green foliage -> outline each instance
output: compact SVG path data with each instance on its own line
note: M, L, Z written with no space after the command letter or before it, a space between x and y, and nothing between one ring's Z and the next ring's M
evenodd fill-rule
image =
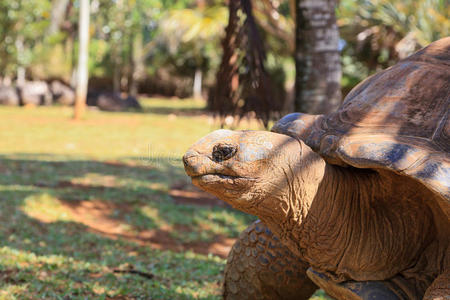
M129 85L136 69L140 68L140 78L155 77L164 81L175 81L186 86L190 86L195 69L203 71L206 86L212 86L221 57L220 43L228 16L224 1L215 0L194 1L190 0L177 1L171 0L91 0L91 13L89 61L90 75L111 81L115 77L116 81ZM338 12L338 22L341 36L346 45L343 51L343 89L348 89L371 73L387 67L421 47L435 40L450 35L450 7L447 0L407 0L403 1L387 0L340 0ZM76 61L78 9L78 0L71 1L65 12L64 21L59 32L49 35L48 30L51 20L52 0L20 1L0 1L0 77L15 77L18 67L26 68L28 77L40 79L59 78L70 81ZM278 86L292 87L293 81L294 21L291 10L293 1L264 1L252 1L255 18L265 42L268 56L267 68Z
M212 6L204 8L190 8L169 10L163 17L159 26L160 30L157 39L159 44L168 50L166 57L160 57L162 65L173 65L172 73L192 77L196 69L201 69L211 81L221 59L220 43L228 17L227 9L223 6Z
M164 19L161 24L163 35L169 42L170 49L178 47L182 43L188 43L194 41L199 42L204 42L210 40L216 40L217 38L222 32L227 20L227 11L225 7L210 7L202 10L194 9L182 9L169 11L167 16Z
M344 0L340 2L338 13L338 21L341 37L347 42L343 52L343 68L345 81L344 85L348 83L362 80L369 74L391 65L422 47L434 41L450 35L450 9L446 0L409 0L405 1L383 0L370 1L366 0Z
M409 34L412 33L419 46L423 47L432 42L439 39L450 35L450 10L448 1L444 0L410 0L404 1L382 0L371 1L365 0L360 2L360 6L357 14L362 18L374 24L391 27L404 38Z
M227 16L225 7L218 5L217 1L208 1L207 8L201 9L192 5L192 1L126 0L113 1L107 0L93 0L91 4L91 23L90 28L91 36L89 52L89 71L92 76L111 78L116 71L118 78L126 78L132 76L133 58L147 63L147 72L152 75L158 70L166 70L177 76L192 76L195 69L200 68L205 72L215 68L220 60L219 42ZM78 2L74 1L67 11L68 24L59 33L49 36L47 32L49 26L52 5L50 0L28 1L1 1L0 7L0 65L2 70L0 76L14 77L18 66L23 66L30 69L32 77L44 78L59 77L69 80L73 69L76 64L76 57L72 57L77 47L76 36L77 28ZM23 41L23 50L18 51L17 41ZM179 31L184 33L182 39L175 40ZM167 25L177 21L176 28ZM141 45L142 49L136 49L137 45Z
M160 18L161 10L161 2L153 0L124 0L118 1L98 0L98 6L93 10L91 10L91 30L90 61L89 72L98 76L102 76L111 75L114 69L118 69L117 71L124 73L130 70L124 70L124 65L129 65L132 54L133 40L137 38L143 39L143 35L148 40L154 38L154 23Z
M191 78L196 69L201 69L208 75L208 70L214 70L220 61L219 42L227 16L226 9L213 3L211 7L201 9L197 7L191 7L191 1L125 0L115 2L104 0L99 0L98 9L92 13L94 33L91 38L90 55L90 73L96 76L110 76L115 72L119 72L121 77L130 78L135 58L146 64L145 70L148 75L154 75L158 72L163 73L169 72L171 76L186 77Z
M41 0L33 1L19 0L17 1L0 1L0 8L0 76L11 76L16 70L17 66L29 66L34 60L34 49L43 43L45 38L45 31L49 23L49 13L51 4L49 0Z

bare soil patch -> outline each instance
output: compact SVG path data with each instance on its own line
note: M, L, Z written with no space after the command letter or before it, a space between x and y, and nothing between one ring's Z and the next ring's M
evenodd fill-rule
M174 228L170 226L166 226L156 229L143 230L137 231L132 228L118 217L113 217L115 211L126 212L130 210L129 205L106 202L101 200L70 201L60 200L62 205L68 213L73 221L85 225L88 231L97 234L113 239L120 238L157 249L164 250L170 250L178 252L183 252L189 250L199 254L207 254L211 253L220 257L226 258L235 240L235 239L217 235L207 242L182 242L172 237L169 233L175 230L179 232L188 232L190 228L185 228L181 225ZM43 214L36 213L32 216L43 222L49 222L48 218Z
M176 251L181 252L189 250L201 254L207 254L211 253L220 257L225 258L230 250L236 239L218 235L214 236L210 241L204 242L183 242L172 237L169 233L174 231L187 233L191 231L188 226L165 226L157 229L139 230L130 227L127 223L122 220L122 216L132 209L128 204L122 204L109 202L98 199L80 201L60 200L64 208L68 213L73 221L83 224L88 228L88 231L113 239L119 238L135 242L141 245L147 245L155 249ZM189 183L183 182L172 185L169 194L177 204L205 206L212 207L229 207L229 205L216 197L201 190ZM53 188L97 189L102 190L106 189L110 186L95 186L88 184L65 181L61 181ZM49 222L47 217L38 213L32 216L44 222ZM41 186L44 184L37 184L36 185Z

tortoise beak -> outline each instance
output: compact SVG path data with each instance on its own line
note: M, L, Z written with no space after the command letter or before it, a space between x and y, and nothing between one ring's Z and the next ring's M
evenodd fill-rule
M206 166L211 164L210 163L210 159L205 156L200 155L199 153L193 150L188 150L182 158L185 170L187 175L191 177L193 177L201 175L206 172Z

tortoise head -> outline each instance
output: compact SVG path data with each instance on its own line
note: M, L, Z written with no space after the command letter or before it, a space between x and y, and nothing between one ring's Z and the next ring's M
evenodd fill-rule
M313 155L315 159L320 157L300 141L285 135L270 132L258 131L241 131L217 130L204 137L192 146L186 153L183 158L186 172L192 179L193 184L227 202L234 207L249 213L257 215L266 214L262 211L268 209L267 213L273 213L274 209L288 210L289 197L302 190L301 186L305 179L301 175L310 169L311 158L304 160L305 154Z

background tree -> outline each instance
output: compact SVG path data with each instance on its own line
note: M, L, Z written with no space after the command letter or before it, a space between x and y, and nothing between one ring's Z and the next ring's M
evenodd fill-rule
M177 59L174 61L168 60L187 76L190 72L193 83L192 94L194 98L202 98L201 92L202 80L208 74L211 69L216 69L218 64L219 57L217 54L217 48L219 48L219 38L225 26L227 12L225 7L217 5L207 7L200 3L194 8L177 9L169 11L161 22L161 33L159 36L159 41L166 44L170 53Z
M340 104L341 96L340 84L341 78L340 53L338 48L339 44L339 34L335 16L336 0L297 0L296 5L296 51L295 55L296 67L296 86L295 111L314 113L326 113L332 111Z
M450 35L450 12L447 0L424 0L412 1L376 0L372 1L362 0L341 0L339 10L339 21L341 35L346 44L344 48L344 72L352 77L357 81L378 70L383 69L393 64L400 59L404 58L420 48L443 37ZM354 66L361 64L367 69L363 70L360 66L357 71Z
M254 16L253 2L249 0L229 1L229 18L225 37L222 43L223 54L221 64L216 76L217 80L208 100L208 107L220 117L222 127L226 116L237 116L237 123L243 116L253 114L262 121L265 127L269 126L269 121L275 113L278 117L283 107L285 95L276 96L278 91L283 90L274 85L273 74L269 73L266 67L267 61L266 43L260 27Z
M84 112L86 104L87 91L88 79L88 60L89 28L89 13L90 9L89 4L89 0L80 0L79 27L79 44L77 76L76 95L74 111L74 119L79 120L82 116Z
M341 38L327 26L333 27L335 1L278 0L242 1L251 5L250 19L241 5L236 15L239 35L236 39L228 39L229 46L220 48L220 40L226 40L227 6L230 2L215 0L118 0L91 0L91 17L89 52L89 90L114 90L135 95L142 93L182 97L192 97L194 85L197 97L201 91L210 96L209 108L219 115L233 115L238 119L245 115L260 117L264 119L276 119L280 114L294 110L295 59L297 62L297 110L306 111L314 108L300 108L301 105L317 106L323 100L334 103L339 91L338 80L339 54L336 49L340 42L343 77L341 81L344 95L357 83L377 70L387 67L432 41L450 34L448 0L407 0L403 1L385 0L339 0L338 23ZM45 0L27 1L0 1L0 76L3 83L19 84L21 79L50 81L55 78L75 86L74 73L77 63L77 34L80 0L68 1ZM217 102L211 101L216 93L230 94L219 89L228 89L222 79L218 90L214 89L222 55L228 55L233 47L237 47L235 65L230 70L239 74L233 78L235 96L224 96ZM269 81L271 85L270 93L263 92ZM309 21L313 14L319 14L320 18ZM303 24L296 30L295 23L297 19ZM324 104L322 108L332 108Z
M235 114L235 110L239 99L238 87L239 89L239 67L240 63L239 58L240 53L239 53L241 26L241 21L238 14L240 7L240 1L228 1L228 7L229 15L228 20L228 24L225 30L225 36L222 42L222 51L223 51L221 63L216 76L216 83L214 88L211 92L208 102L209 109L223 118L228 114ZM221 124L223 127L223 119Z
M59 31L62 24L66 15L66 11L69 4L69 0L53 0L52 3L50 22L50 24L48 27L47 33L50 35L55 34Z
M19 81L24 81L27 69L33 62L38 55L39 49L45 41L46 37L45 31L49 24L49 12L51 6L49 0L39 0L35 1L0 1L0 76L4 78L11 78L18 77Z

